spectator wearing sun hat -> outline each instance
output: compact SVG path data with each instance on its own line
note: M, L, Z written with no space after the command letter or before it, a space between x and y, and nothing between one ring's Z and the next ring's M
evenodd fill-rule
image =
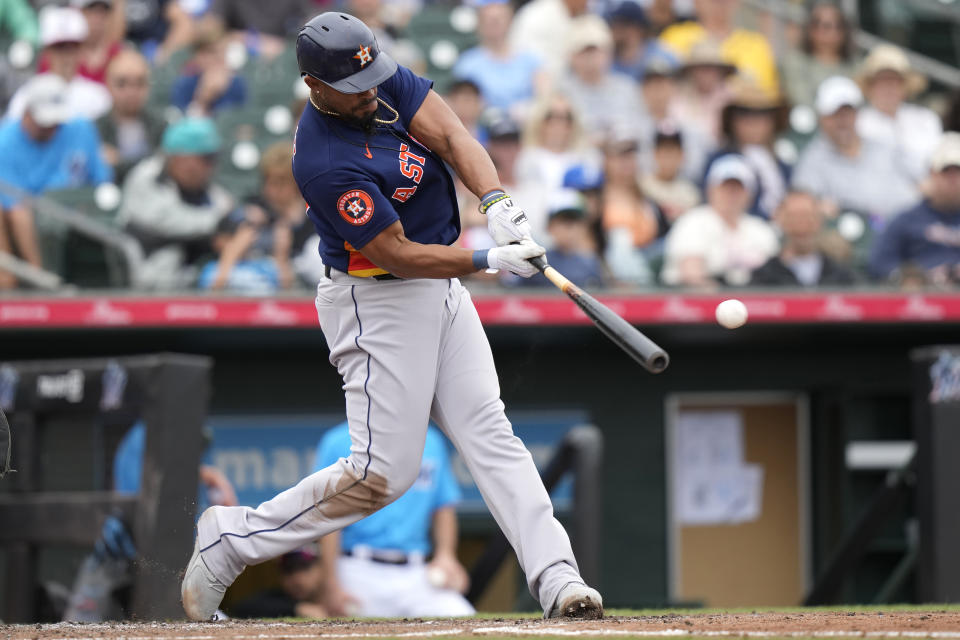
M770 94L744 78L734 78L730 83L731 99L721 112L721 131L724 144L706 160L705 177L713 162L726 154L738 153L744 156L755 172L758 186L755 199L751 207L751 213L770 219L786 192L789 184L791 168L774 154L774 142L787 127L787 107L782 98Z
M815 107L820 117L820 132L804 149L794 170L792 180L794 187L815 194L828 210L849 209L884 220L914 204L919 198L919 193L901 154L892 146L877 140L862 137L857 130L857 113L863 102L862 93L854 81L842 76L834 76L822 82L816 94Z
M921 180L928 174L928 161L940 140L942 129L940 118L930 109L907 101L922 92L927 84L926 77L912 69L906 53L900 48L893 45L881 44L874 47L865 59L857 79L868 102L860 111L857 120L857 130L863 137L875 139L897 148L905 157L914 179Z
M719 47L724 58L736 66L739 73L754 82L765 91L776 95L779 83L774 53L767 40L761 33L735 26L735 16L740 4L739 0L695 0L697 20L677 23L665 29L660 36L660 42L683 58L689 56L694 47L705 42L713 42Z
M140 287L160 289L186 286L196 275L195 265L212 254L211 240L221 219L231 211L234 205L232 197L224 188L214 183L213 178L221 142L213 121L206 118L185 118L169 126L164 133L159 154L142 161L132 169L123 186L123 197L118 217L121 224L142 243L147 258L142 281L135 284Z
M685 128L685 133L690 130L708 150L715 148L720 144L721 138L720 132L721 114L730 97L728 81L736 72L736 68L715 43L709 40L705 40L693 46L678 72L679 87L670 104L669 115L674 122L682 123Z
M711 288L721 285L745 285L752 271L778 252L778 241L771 225L763 219L747 214L757 186L755 174L745 158L734 153L721 158L714 163L707 176L707 203L685 213L675 222L666 238L664 267L661 273L661 280L667 285Z
M48 6L40 12L40 39L44 57L48 64L48 71L61 77L66 83L66 101L73 116L95 120L110 110L111 104L110 94L104 86L80 75L81 45L88 37L88 27L83 14L77 8ZM6 118L19 119L25 110L25 95L19 90L11 100L6 114Z
M97 132L90 122L82 119L73 119L66 96L67 86L61 77L51 74L41 74L28 81L21 90L23 113L19 119L6 121L0 124L0 182L37 196L49 190L95 185L112 179L112 171L101 159ZM0 197L0 251L11 252L11 237L21 258L38 267L42 266L35 232L32 212L18 196L4 192ZM0 289L13 285L11 276L0 271Z

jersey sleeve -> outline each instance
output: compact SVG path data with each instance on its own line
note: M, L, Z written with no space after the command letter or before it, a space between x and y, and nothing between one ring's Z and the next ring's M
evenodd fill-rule
M397 111L404 128L409 129L410 123L422 104L433 85L432 81L419 77L407 68L398 65L398 70L393 76L379 86L387 95L388 101Z
M398 220L398 215L390 202L375 183L367 177L357 174L338 173L333 175L322 174L310 180L301 189L308 205L315 214L326 219L333 227L339 236L357 250L361 249L383 230Z

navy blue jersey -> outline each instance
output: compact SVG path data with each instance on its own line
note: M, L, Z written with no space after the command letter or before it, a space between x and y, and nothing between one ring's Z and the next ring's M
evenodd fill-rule
M396 73L378 87L378 97L398 112L399 120L391 125L378 125L374 133L369 136L357 127L348 125L336 117L324 114L308 103L300 120L295 137L293 168L295 178L308 206L307 214L314 224L321 240L319 250L325 264L355 276L367 277L386 273L363 256L359 251L386 227L400 219L406 237L418 243L450 245L460 234L460 222L453 181L442 160L408 133L410 122L429 92L433 83L400 66ZM377 116L385 121L393 118L392 113L381 104Z

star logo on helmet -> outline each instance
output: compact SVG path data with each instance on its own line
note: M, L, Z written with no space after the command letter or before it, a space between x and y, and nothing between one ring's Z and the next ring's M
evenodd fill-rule
M370 53L370 46L361 46L359 50L353 57L359 60L362 68L368 63L373 61L373 59Z

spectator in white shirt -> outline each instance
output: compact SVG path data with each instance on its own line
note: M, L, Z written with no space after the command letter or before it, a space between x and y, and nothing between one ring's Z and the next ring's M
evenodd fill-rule
M913 205L920 197L902 156L895 147L872 138L865 138L857 132L857 113L864 99L858 87L851 79L835 75L821 83L816 96L815 107L820 116L820 132L805 148L793 172L793 186L818 196L827 215L835 215L842 208L850 209L883 221Z
M40 12L40 38L44 56L49 63L49 72L60 76L67 84L66 100L70 111L75 117L95 120L109 111L112 104L111 96L104 85L78 75L81 58L81 46L88 36L87 22L82 12L75 8L49 6ZM18 90L11 99L5 118L20 119L25 111L26 97L22 90Z
M906 101L923 91L927 83L925 77L911 68L909 60L903 50L893 45L881 44L873 48L865 60L858 78L868 103L860 112L857 119L857 131L865 138L875 139L895 147L903 154L912 177L919 182L927 176L929 159L939 143L942 133L941 119L930 109Z
M666 239L664 268L661 274L662 281L669 285L712 289L720 285L744 286L749 280L751 271L764 263L778 251L778 241L772 226L765 220L747 213L756 189L756 179L753 171L742 156L732 154L723 157L714 163L707 176L707 204L695 208L682 215L673 225Z

